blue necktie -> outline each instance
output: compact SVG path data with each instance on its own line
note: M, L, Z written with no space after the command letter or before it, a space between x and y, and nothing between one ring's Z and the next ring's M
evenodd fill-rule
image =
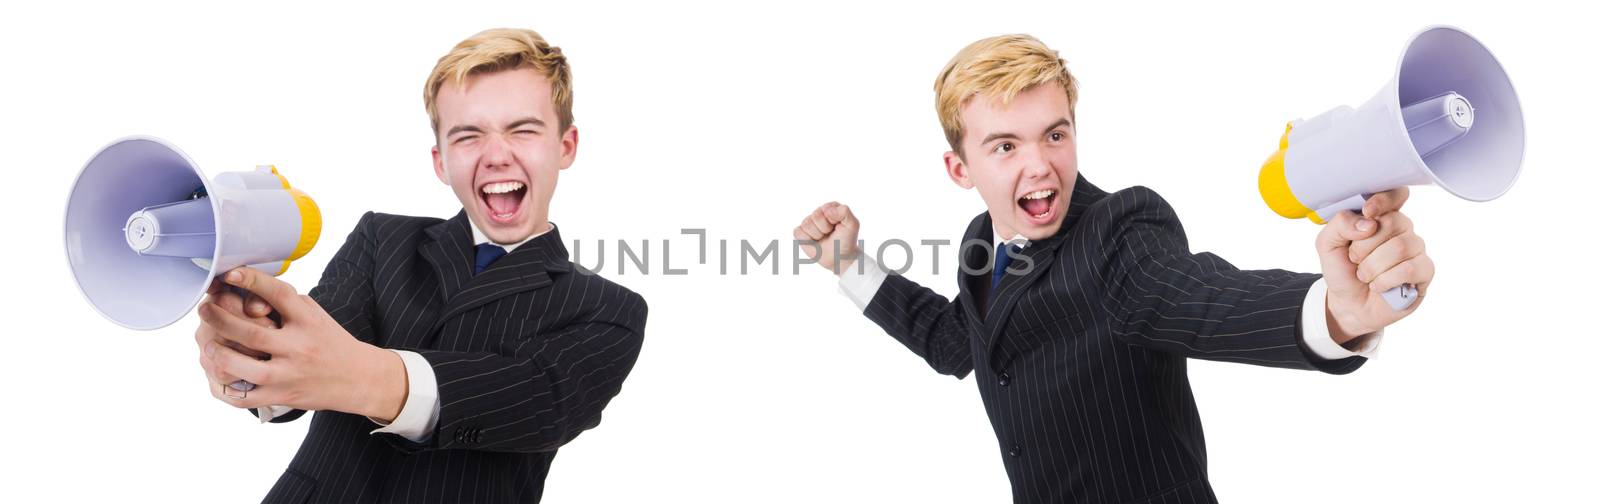
M480 274L493 262L506 254L506 249L490 243L476 245L475 274Z
M996 245L996 251L991 289L997 288L1000 283L1002 278L1006 273L1006 269L1012 261L1013 255L1020 252L1020 248L1003 242Z

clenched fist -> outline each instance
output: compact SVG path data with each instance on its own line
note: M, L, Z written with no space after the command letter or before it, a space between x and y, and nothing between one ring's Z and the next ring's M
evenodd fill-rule
M224 345L246 356L260 360L268 359L268 355L220 337L211 326L200 324L195 331L195 340L200 351L199 362L206 375L211 395L218 400L227 401L223 394L231 394L235 396L246 395L242 392L227 387L241 378L215 368L213 358L206 353L206 349L214 344ZM263 301L253 296L247 301L237 292L224 288L220 280L214 279L207 291L208 295L202 304L213 304L260 327L274 329L279 326L270 318L271 308Z
M1434 275L1434 264L1426 252L1422 238L1415 233L1412 221L1399 210L1410 195L1407 187L1375 194L1366 201L1361 213L1341 212L1327 223L1317 238L1316 243L1327 288L1326 306L1330 333L1341 345L1355 337L1381 329L1410 314L1422 303ZM1407 283L1417 288L1417 299L1405 310L1395 311L1382 296L1382 292Z
M836 202L829 202L819 207L801 221L800 225L794 228L794 238L803 244L802 248L810 259L838 275L853 265L859 254L857 239L860 228L859 222L847 206Z

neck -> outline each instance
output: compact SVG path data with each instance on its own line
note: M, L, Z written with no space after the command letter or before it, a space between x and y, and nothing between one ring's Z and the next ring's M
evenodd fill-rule
M532 239L547 233L553 229L553 225L547 221L538 222L534 227L536 231L518 240L510 242L501 242L490 238L474 223L469 218L469 223L472 233L473 244L491 243L502 247L509 253Z

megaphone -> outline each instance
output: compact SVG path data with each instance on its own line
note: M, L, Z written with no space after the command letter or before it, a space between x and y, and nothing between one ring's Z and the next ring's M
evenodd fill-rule
M261 166L253 170L222 173L209 181L189 157L170 143L153 137L129 137L112 142L95 154L81 171L71 190L65 216L65 246L70 268L83 295L100 314L119 325L136 330L154 330L177 322L197 305L216 276L243 265L277 276L312 249L321 233L321 215L313 200L290 184L273 166Z
M1434 26L1416 33L1406 44L1393 78L1359 109L1342 106L1306 120L1290 121L1276 151L1262 166L1259 177L1260 192L1268 207L1286 218L1305 217L1320 225L1342 211L1358 211L1371 194L1409 185L1434 184L1459 197L1472 201L1488 201L1503 195L1518 178L1524 149L1524 123L1516 92L1500 64L1482 43L1456 27ZM1382 293L1395 310L1403 310L1415 301L1416 289L1410 283Z

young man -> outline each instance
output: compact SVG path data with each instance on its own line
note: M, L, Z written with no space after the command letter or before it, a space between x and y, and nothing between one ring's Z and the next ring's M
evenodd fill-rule
M496 29L473 35L439 60L425 86L425 104L435 132L434 173L459 199L464 209L449 220L366 213L308 296L297 296L290 285L245 267L227 274L224 281L253 293L248 311L237 296L218 288L199 309L202 323L195 335L214 397L238 408L256 408L262 420L290 421L309 409L317 411L302 447L265 499L272 502L538 501L556 449L596 424L636 360L647 315L642 297L600 277L576 269L547 213L560 171L573 164L579 137L573 122L570 71L562 52L530 30ZM257 385L244 394L224 387L239 378ZM281 328L266 316L274 309Z
M1350 212L1333 219L1315 240L1323 275L1274 270L1240 271L1212 253L1191 253L1174 210L1152 190L1139 186L1107 194L1078 174L1075 149L1075 82L1057 53L1030 36L1014 35L979 40L958 53L935 80L937 110L952 151L944 153L946 173L959 187L976 190L988 208L967 226L960 257L959 294L954 302L858 256L859 223L844 204L830 203L815 210L793 231L796 240L820 242L807 250L815 261L840 274L841 289L876 323L941 373L964 377L974 371L1017 502L1212 502L1201 424L1186 376L1186 357L1349 374L1361 365L1386 326L1416 310L1420 299L1404 312L1392 311L1379 293L1409 281L1424 295L1434 269L1408 219L1397 211L1408 193L1403 189L1373 196L1360 216Z

